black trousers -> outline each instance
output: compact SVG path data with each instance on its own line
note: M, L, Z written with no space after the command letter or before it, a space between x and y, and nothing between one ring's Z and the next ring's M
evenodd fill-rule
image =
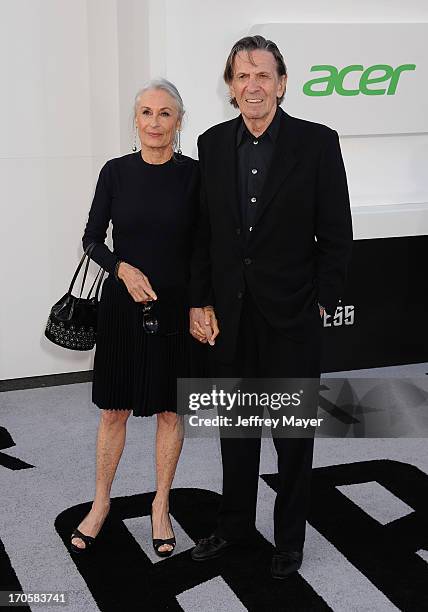
M244 296L239 330L237 351L233 363L222 363L212 359L212 374L217 378L251 377L256 378L282 378L305 377L319 380L320 372L321 337L322 323L314 324L314 332L305 342L297 342L288 338L282 331L272 328L261 314L247 290ZM309 507L314 438L286 438L273 435L278 461L279 486L274 507L274 535L276 548L281 551L303 551L307 515ZM261 442L261 437L249 437L233 438L221 436L221 448L223 471L223 495L215 534L227 540L244 539L254 533L255 525Z

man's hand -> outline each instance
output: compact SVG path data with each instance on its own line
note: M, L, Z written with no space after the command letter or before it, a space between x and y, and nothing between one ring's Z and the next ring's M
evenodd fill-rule
M203 308L190 308L190 334L199 341L203 343L207 342L211 345L215 345L215 339L219 333L218 325L214 310L212 306L207 306Z

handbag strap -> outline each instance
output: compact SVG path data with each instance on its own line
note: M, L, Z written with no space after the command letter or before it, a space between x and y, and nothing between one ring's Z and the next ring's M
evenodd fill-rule
M81 296L89 265L91 255L93 250L97 243L93 242L86 248L84 253L81 259L75 272L69 287L68 294L71 295L75 281L78 275L86 257L88 257L83 278L79 297Z
M97 286L95 294L95 299L98 303L98 298L99 292L101 285L105 272L105 270L100 268L102 270L100 278L98 283Z
M99 276L101 277L99 278L95 293L95 299L98 303L98 297L100 288L105 271L102 267L100 267L95 278L91 287L87 295L87 299L91 298L92 291ZM101 276L100 276L100 272L101 272Z

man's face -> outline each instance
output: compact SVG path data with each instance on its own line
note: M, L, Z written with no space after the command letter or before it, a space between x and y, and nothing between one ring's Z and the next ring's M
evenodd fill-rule
M233 78L229 86L231 96L235 98L241 112L243 116L249 119L262 119L274 113L277 105L277 98L284 93L287 76L278 76L276 61L272 53L265 50L255 50L250 52L239 52L235 57L233 67Z

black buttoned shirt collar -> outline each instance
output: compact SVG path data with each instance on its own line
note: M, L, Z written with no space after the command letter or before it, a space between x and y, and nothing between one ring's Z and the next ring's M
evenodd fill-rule
M241 218L245 235L249 237L249 232L253 231L253 225L258 203L272 157L279 129L281 110L278 106L273 119L262 135L255 137L248 129L242 117L237 130L237 156L238 190Z

